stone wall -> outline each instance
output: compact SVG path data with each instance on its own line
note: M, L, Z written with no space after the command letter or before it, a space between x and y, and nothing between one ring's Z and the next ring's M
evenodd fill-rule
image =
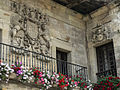
M10 81L10 83L7 83L7 84L3 82L4 83L0 83L0 89L5 90L17 90L15 89L20 90L40 90L39 87L38 87L34 85L24 84L17 81L12 81L14 80ZM17 83L17 84L16 85L16 83Z
M43 23L48 27L44 29L47 30L49 34L49 36L47 33L47 35L43 33L45 35L41 38L44 39L47 41L47 45L45 41L45 46L47 49L45 48L46 52L49 49L49 55L53 56L51 57L56 57L56 49L64 50L65 51L69 53L69 59L68 61L72 62L85 66L87 66L86 46L85 35L85 24L83 20L82 21L83 16L80 14L67 8L60 5L50 0L8 0L0 0L0 29L2 29L2 42L4 43L11 44L11 38L19 41L19 42L23 42L21 38L28 35L25 33L29 33L29 35L33 35L34 37L39 34L34 32L38 32L37 29L38 27L40 31L39 24L41 28L43 24L39 23L38 25L38 21L34 19L34 20L29 18L29 20L30 20L36 24L37 22L37 26L36 26L30 22L24 22L26 18L28 18L28 16L24 15L24 13L21 14L21 11L17 12L18 9L19 11L20 6L18 5L24 5L30 9L26 9L29 10L31 10L32 15L33 14L36 12L33 13L32 10L36 11L38 10L41 15L47 15L48 20L49 18L49 23L46 24L46 19L43 19L43 22ZM13 30L12 35L16 37L18 38L11 37L11 35L10 31ZM31 39L31 43L35 43L32 41L37 39L36 38L32 38L34 39ZM26 43L27 42L24 42L24 46ZM16 20L19 18L21 20ZM23 22L24 23L24 27L21 26L23 26ZM26 26L28 27L26 30ZM21 44L19 43L19 47ZM25 49L27 46L26 44ZM42 22L42 21L40 18L41 22ZM34 31L32 30L33 28L34 30ZM29 31L24 31L27 30ZM18 33L17 35L15 34ZM40 32L39 35L41 34ZM12 43L14 42L13 40ZM49 48L48 47L46 46L49 46ZM12 27L11 25L12 23ZM14 26L14 30L13 28Z
M120 66L119 68L120 64L120 45L119 41L120 37L119 29L120 27L119 22L120 24L120 19L119 15L120 17L119 8L113 3L112 3L107 6L105 6L92 13L87 17L86 16L87 24L87 35L88 51L87 49L88 53L88 57L89 57L88 61L89 65L89 71L90 79L95 82L96 81L97 81L96 73L98 72L97 65L96 48L97 47L101 45L103 45L109 42L113 41L114 47L115 56L117 67L117 73L119 73L120 71Z

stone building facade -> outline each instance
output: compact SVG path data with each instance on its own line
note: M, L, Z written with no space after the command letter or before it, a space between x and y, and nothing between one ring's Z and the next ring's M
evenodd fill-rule
M116 7L115 4L108 4L110 5L101 8L94 12L90 14L89 19L87 19L87 39L88 49L87 47L88 55L88 62L90 63L89 67L89 71L91 76L90 76L93 81L96 81L97 80L95 72L96 74L98 71L98 66L97 57L96 48L100 46L105 45L107 43L112 42L113 44L116 65L115 65L117 69L117 75L119 76L120 71L119 70L119 62L120 64L119 59L119 7ZM106 54L103 52L102 52L102 53Z
M87 67L88 69L89 78L94 82L97 80L96 73L98 72L96 52L96 47L103 45L109 42L113 42L116 62L117 72L118 74L120 71L120 58L119 54L120 50L119 45L120 47L119 38L120 40L119 27L119 8L113 3L103 7L94 12L93 12L86 16L83 15L67 8L56 3L50 0L0 0L0 42L24 48L30 50L36 51L40 53L46 54L52 57L56 58L56 51L58 50L62 51L67 52L68 56L67 55L68 60L67 61Z

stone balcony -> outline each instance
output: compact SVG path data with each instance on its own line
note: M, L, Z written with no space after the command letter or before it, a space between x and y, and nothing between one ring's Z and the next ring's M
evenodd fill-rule
M52 74L54 72L60 73L59 72L65 75L72 76L80 75L84 78L83 79L87 80L87 68L83 66L69 62L62 60L58 60L49 56L46 56L42 54L35 52L31 51L21 48L20 48L10 45L2 43L0 43L0 51L1 49L0 56L0 60L3 62L8 63L9 66L13 65L11 64L16 64L17 62L21 62L23 67L28 68L36 67L40 68L41 71L48 71Z

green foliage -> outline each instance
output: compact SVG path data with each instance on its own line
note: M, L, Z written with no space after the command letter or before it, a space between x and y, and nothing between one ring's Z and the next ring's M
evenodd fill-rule
M93 85L93 89L96 90L114 90L112 89L117 90L115 89L120 88L120 78L119 77L111 76L105 76L107 77L100 78L95 85L94 83Z

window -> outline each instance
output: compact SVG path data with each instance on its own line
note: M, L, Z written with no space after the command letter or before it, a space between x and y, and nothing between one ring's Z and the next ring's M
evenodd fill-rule
M96 48L97 58L98 72L99 73L104 74L104 76L109 75L116 75L114 76L118 75L116 73L116 66L115 57L114 53L113 42L109 42L111 43L108 43L104 45L100 46Z
M62 51L57 50L56 52L57 64L57 70L58 74L59 72L63 74L67 74L67 53Z

